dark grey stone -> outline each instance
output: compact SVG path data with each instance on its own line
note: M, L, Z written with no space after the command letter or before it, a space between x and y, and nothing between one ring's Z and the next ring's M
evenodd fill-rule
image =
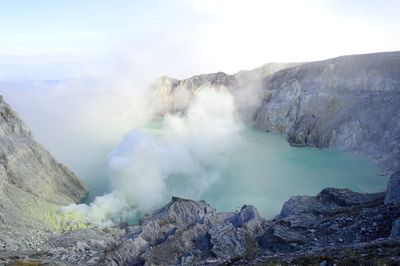
M400 203L400 172L395 172L397 173L392 174L389 180L387 187L387 189L385 201L386 204L393 203Z

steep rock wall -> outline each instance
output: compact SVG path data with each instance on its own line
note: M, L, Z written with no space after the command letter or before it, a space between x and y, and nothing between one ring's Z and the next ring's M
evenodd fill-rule
M11 108L0 95L0 233L0 250L17 250L21 248L34 248L33 241L41 238L42 235L55 229L56 220L53 213L62 205L77 202L85 196L87 189L83 181L66 167L55 160L48 151L35 141L30 130Z
M153 103L159 115L169 112L184 111L195 93L205 87L226 88L232 93L239 113L245 123L261 130L279 133L286 135L289 143L294 146L331 147L362 154L373 160L382 170L383 174L391 175L400 169L400 52L381 53L345 56L316 62L289 64L268 64L250 71L242 71L230 76L221 72L212 74L196 76L181 81L164 77L156 82L151 88ZM400 187L391 184L399 184L398 177L393 175L387 191L400 191Z

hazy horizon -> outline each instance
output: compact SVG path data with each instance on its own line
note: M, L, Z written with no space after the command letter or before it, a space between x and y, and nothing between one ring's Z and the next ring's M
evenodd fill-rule
M320 60L343 55L392 51L400 50L399 18L400 6L399 1L385 1L384 6L378 1L317 1L310 0L298 1L198 1L180 0L140 2L119 0L112 3L105 1L58 1L38 0L33 7L28 1L14 1L0 4L2 15L0 27L0 81L92 78L126 78L137 87L144 87L160 76L167 75L176 78L182 78L198 74L222 71L231 74L243 69L251 69L270 62L298 62Z

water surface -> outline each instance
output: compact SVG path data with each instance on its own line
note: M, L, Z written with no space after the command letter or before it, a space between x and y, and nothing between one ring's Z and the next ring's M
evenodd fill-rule
M271 133L267 133L250 128L240 130L240 140L235 146L225 157L225 163L217 170L220 176L202 195L192 195L188 193L189 179L178 174L169 176L166 181L167 187L167 194L161 206L167 203L172 195L192 198L197 200L204 199L219 211L230 211L239 210L245 203L255 206L265 218L272 218L279 213L283 203L293 195L315 195L325 187L348 188L358 192L373 192L384 191L388 178L379 175L379 170L371 161L364 157L356 154L342 152L334 149L321 149L308 147L300 148L290 147L283 136ZM154 120L144 130L156 138L163 138L162 120ZM94 179L90 179L91 193L87 201L92 200L95 195L101 195L106 192L104 180L97 184Z
M263 132L252 129L246 129L241 133L246 141L231 154L229 166L224 171L224 177L203 196L219 210L231 210L238 209L245 203L253 205L266 217L271 218L279 213L282 205L290 196L299 195L315 195L325 187L348 188L358 192L376 192L385 190L388 178L379 175L379 169L368 159L362 156L333 149L323 149L308 147L298 148L289 146L285 138L276 134Z

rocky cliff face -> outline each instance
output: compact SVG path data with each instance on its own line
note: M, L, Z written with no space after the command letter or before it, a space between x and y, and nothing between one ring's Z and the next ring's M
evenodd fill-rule
M122 225L118 227L99 230L87 229L68 233L52 238L41 247L42 251L29 254L30 259L36 259L37 263L76 265L321 265L387 265L396 265L400 259L400 244L399 223L400 208L399 204L384 204L384 193L368 194L360 194L344 189L326 188L316 196L294 196L285 203L280 214L274 220L266 220L260 217L256 208L246 205L236 212L218 212L205 202L174 198L165 206L144 216L139 224L130 226Z
M149 91L153 107L157 114L164 114L170 112L182 112L186 110L196 92L201 89L211 87L217 89L226 86L235 97L236 105L244 121L249 124L254 124L254 117L265 97L265 93L263 87L263 81L267 81L271 78L273 74L283 69L301 65L300 63L293 63L281 64L269 63L250 71L241 71L234 75L228 75L222 72L199 75L183 80L178 80L170 78L166 76L162 77L153 83Z
M245 122L260 129L285 134L292 145L300 146L333 147L360 152L375 160L380 167L390 174L400 167L400 109L400 52L347 56L316 62L297 64L269 64L251 71L242 71L234 75L227 75L221 72L213 74L195 76L185 80L176 80L164 77L153 84L153 95L159 113L182 111L187 107L195 91L207 87L213 87L217 89L222 86L227 87L235 97L236 104Z
M392 173L387 193L361 194L344 189L326 188L316 196L295 196L285 203L280 214L272 220L264 220L254 207L245 205L238 212L219 213L205 202L174 198L167 205L144 216L138 225L119 225L109 228L92 228L52 235L55 221L53 214L59 205L75 201L85 194L85 187L77 177L57 162L39 145L32 139L32 135L7 104L0 100L0 264L10 262L38 264L42 263L75 265L321 265L396 265L400 260L400 177L399 173L400 99L400 52L342 57L318 62L291 64L269 64L251 71L243 71L231 76L221 73L197 76L181 81L163 77L154 84L150 92L158 113L184 112L196 91L205 87L228 88L234 97L239 112L244 122L259 129L285 134L291 145L300 146L333 147L362 153L370 157L387 173Z
M0 252L35 247L34 242L47 232L54 230L55 220L53 215L59 206L79 201L86 194L87 190L82 180L52 157L50 153L34 140L29 128L22 122L0 95L0 233Z
M259 129L284 134L292 146L332 147L363 154L375 161L385 174L392 174L400 169L400 52L345 56L322 61L296 64L269 64L251 71L242 71L234 75L227 75L223 73L196 76L180 81L165 77L153 84L153 101L158 106L157 113L184 111L195 93L205 87L213 87L217 89L223 86L229 89L235 99L236 106L244 122ZM394 176L389 184L399 184L399 179ZM400 186L388 187L389 191L400 191Z
M250 237L260 232L264 221L260 216L255 208L250 206L244 206L239 213L218 213L204 201L199 202L177 198L173 198L171 202L164 207L143 217L138 226L128 227L126 235L118 241L114 247L106 252L102 260L104 265L133 265L146 263L150 265L203 264L216 262L215 258L228 260L247 255L249 251L247 247Z
M387 173L392 173L400 167L400 105L400 53L385 53L378 54L347 56L319 62L308 63L276 73L268 82L264 83L264 88L270 96L264 100L255 118L256 126L261 129L279 132L286 134L290 143L298 146L335 147L343 150L360 152L372 158Z
M384 193L360 194L347 190L329 188L322 191L316 197L306 196L293 197L284 204L280 215L273 220L264 220L253 206L243 206L239 212L227 213L218 213L206 203L175 198L166 206L144 217L138 226L127 227L127 234L105 253L101 261L105 265L137 265L146 263L146 265L183 265L262 264L276 262L283 263L292 263L301 257L314 257L321 262L328 259L330 263L340 262L346 255L339 254L350 248L357 254L352 258L362 263L363 252L366 260L372 257L365 245L382 245L374 242L378 239L393 246L392 252L399 249L399 243L392 239L392 224L400 214L399 205L383 205ZM335 254L326 255L326 259L321 259L329 246L337 249ZM399 258L392 257L393 261Z

